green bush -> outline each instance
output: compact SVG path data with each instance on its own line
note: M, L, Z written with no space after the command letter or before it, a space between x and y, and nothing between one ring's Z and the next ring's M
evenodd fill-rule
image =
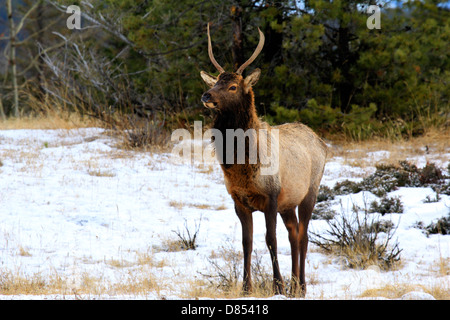
M319 193L317 197L317 202L327 201L330 200L334 200L335 196L335 195L332 189L331 190L328 186L322 185L320 185L319 189Z
M450 195L450 178L449 180L446 184L436 185L432 186L433 190L438 194L441 194Z
M425 167L420 168L406 161L400 161L398 165L377 165L375 173L365 178L360 182L355 182L347 180L342 181L336 184L332 190L335 195L343 195L355 193L362 191L368 191L380 197L384 196L388 193L395 190L399 187L431 187L437 192L441 194L448 194L450 187L450 182L447 183L441 169L437 167L434 163L427 163Z
M443 180L443 175L441 169L437 167L434 163L427 163L425 167L419 172L419 180L422 185L437 184L441 184Z
M374 213L379 213L384 216L387 213L403 213L403 205L400 198L398 197L386 197L386 196L381 198L380 202L379 204L377 200L372 202L370 207L369 212Z
M426 230L428 234L435 234L450 235L450 213L447 217L443 217L439 219L434 223L432 223L426 227Z
M342 114L339 109L334 109L327 105L319 105L315 99L310 99L307 103L306 107L300 111L300 117L301 121L314 129L319 130L323 130L336 132L342 121Z
M427 226L426 227L422 221L415 223L414 227L420 229L424 230L424 231L427 235L434 234L450 235L450 214L449 214L445 217L443 217L434 222L431 223Z
M347 114L344 115L342 125L344 132L348 136L357 141L364 140L372 138L381 127L380 123L374 120L374 116L377 109L376 105L370 102L369 107L361 107L357 105L351 105L351 111Z
M295 122L299 120L300 118L299 111L295 109L288 109L284 107L277 104L272 104L271 109L274 114L275 115L266 115L265 120L271 124L276 125L274 124L279 124Z
M328 201L323 201L325 202L320 202L316 204L312 213L312 219L315 220L330 220L334 218L337 214L337 212L331 208L331 203Z
M349 180L346 180L336 183L333 189L336 195L344 195L357 193L363 190L360 185L361 185L361 183L355 182Z

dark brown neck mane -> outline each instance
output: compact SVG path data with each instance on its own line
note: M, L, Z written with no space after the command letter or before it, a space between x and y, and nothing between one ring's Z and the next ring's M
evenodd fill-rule
M258 129L260 124L259 120L256 113L256 109L254 105L254 96L253 91L250 87L248 94L245 94L241 102L237 104L233 105L222 106L220 110L218 110L215 118L213 128L217 129L221 131L224 137L226 133L226 129L242 129L245 131L249 129Z
M226 152L227 138L226 129L241 129L245 132L249 129L253 129L258 130L260 127L260 121L257 116L254 104L254 97L253 90L250 88L248 93L243 98L241 104L222 106L220 110L218 110L214 122L213 128L217 129L222 133L223 143L222 148L219 150L216 144L216 152L221 153L223 161L222 165L224 169L228 169L234 165L232 164L226 164ZM246 157L244 158L248 159L248 144L246 140ZM233 151L236 158L236 144ZM233 164L237 164L236 160Z

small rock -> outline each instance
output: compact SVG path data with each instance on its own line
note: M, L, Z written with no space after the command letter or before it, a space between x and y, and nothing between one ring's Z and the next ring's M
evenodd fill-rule
M414 291L413 291L403 295L400 299L403 300L436 300L432 295L424 292Z
M371 265L367 267L366 270L371 270L377 273L380 273L381 272L381 268L379 266L375 265Z

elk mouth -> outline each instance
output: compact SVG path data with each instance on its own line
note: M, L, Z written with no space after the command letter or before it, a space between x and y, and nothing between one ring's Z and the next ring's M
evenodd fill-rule
M204 106L210 109L213 109L217 107L218 103L216 102L203 102Z
M208 92L207 92L203 94L201 100L203 103L205 107L212 109L217 107L218 103L214 101L212 101L212 95Z

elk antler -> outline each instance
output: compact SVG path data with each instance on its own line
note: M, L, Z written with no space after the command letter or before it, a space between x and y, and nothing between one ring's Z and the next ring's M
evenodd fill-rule
M253 62L262 50L265 41L265 37L264 35L258 27L260 38L260 39L257 47L251 57L243 64L242 64L236 72L238 74L242 74L245 68Z
M209 27L210 23L209 22L207 26L208 42L208 52L210 59L213 64L217 69L220 73L224 73L225 71L218 63L215 59L212 51L212 47L210 33Z

